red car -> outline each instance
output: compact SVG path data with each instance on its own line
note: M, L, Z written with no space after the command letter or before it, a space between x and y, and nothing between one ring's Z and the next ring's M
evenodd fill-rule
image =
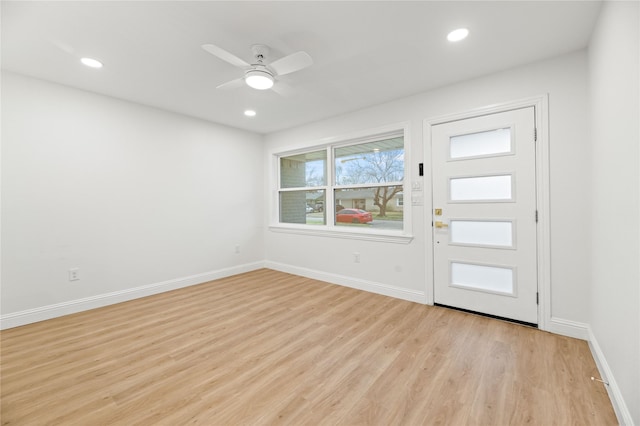
M341 222L346 223L359 223L363 224L365 223L372 222L372 214L366 211L358 209L342 209L336 213L336 222L339 223Z

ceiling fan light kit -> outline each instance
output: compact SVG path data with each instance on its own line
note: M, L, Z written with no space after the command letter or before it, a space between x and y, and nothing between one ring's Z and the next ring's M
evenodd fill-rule
M245 76L245 81L248 86L254 89L261 90L266 90L271 88L274 84L274 78L268 71L256 69L246 71Z

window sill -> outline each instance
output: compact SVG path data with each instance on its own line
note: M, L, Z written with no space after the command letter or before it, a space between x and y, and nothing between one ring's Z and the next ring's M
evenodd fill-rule
M324 227L320 230L318 227L302 225L298 226L292 225L269 225L269 230L273 232L305 235L347 239L352 239L391 243L402 244L408 244L415 238L411 235L379 231L375 232L370 231L364 232L360 232L349 230L328 229Z

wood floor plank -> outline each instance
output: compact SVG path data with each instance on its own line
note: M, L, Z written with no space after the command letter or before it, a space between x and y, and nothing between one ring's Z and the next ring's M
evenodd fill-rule
M598 425L617 424L603 384L589 380L597 371L586 342L475 315L398 300L270 270L264 269L161 294L0 332L1 419L3 425L175 425L192 424L215 425L476 425L565 424Z

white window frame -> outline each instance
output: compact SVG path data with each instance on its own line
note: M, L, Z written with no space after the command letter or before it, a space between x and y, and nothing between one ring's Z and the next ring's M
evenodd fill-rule
M334 148L367 143L392 137L402 136L404 141L404 178L402 182L403 194L410 196L411 184L411 159L410 152L409 123L405 122L330 138L301 146L272 152L274 176L271 216L269 230L275 232L289 233L330 237L379 241L407 244L413 239L412 235L411 210L410 206L403 206L403 225L402 230L377 229L343 226L336 226L330 212L335 212L334 197L334 190L356 187L394 186L393 182L381 184L335 185L335 171ZM280 183L281 174L280 165L280 158L321 150L326 148L327 158L326 185L311 187L281 188ZM324 210L326 215L326 225L311 225L280 222L280 191L294 191L325 190Z

